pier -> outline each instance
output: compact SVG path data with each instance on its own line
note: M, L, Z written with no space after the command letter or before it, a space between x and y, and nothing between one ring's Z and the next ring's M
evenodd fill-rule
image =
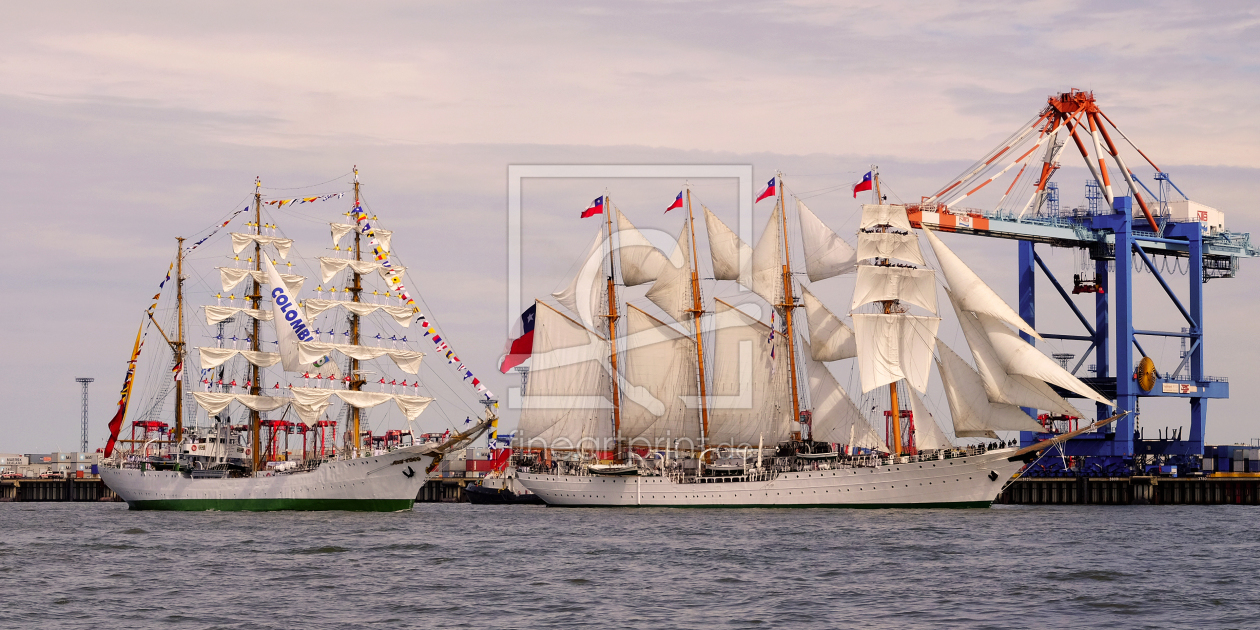
M1143 476L1123 477L1031 478L1014 480L995 500L995 504L1149 505L1220 505L1229 504L1252 505L1260 504L1260 476L1239 477L1220 476L1180 478Z
M104 500L118 500L117 495L98 478L71 478L67 479L17 479L0 481L0 501L11 502L42 501L61 501L92 502Z

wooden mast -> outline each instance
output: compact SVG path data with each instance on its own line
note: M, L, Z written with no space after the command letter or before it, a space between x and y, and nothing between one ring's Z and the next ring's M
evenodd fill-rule
M779 173L777 187L779 208L781 215L781 226L784 249L783 282L784 290L784 303L779 306L784 306L784 314L786 333L788 340L793 411L793 421L800 421L800 408L798 388L798 377L796 369L795 344L792 315L795 304L792 292L789 243L782 177Z
M703 305L699 288L697 252L693 217L689 185L686 190L686 198L688 217L687 221L691 232L691 252L692 264L691 277L693 304L692 312L697 353L701 417L701 449L703 449L709 433L709 424L704 357L701 333L701 319L703 312Z
M260 467L260 415L258 411L250 409L250 424L253 470L258 471ZM260 179L256 177L256 191L254 196L255 214L254 226L256 235L261 235L261 204ZM261 394L260 370L257 365L251 364L251 381L250 394L257 395ZM258 318L252 318L251 350L256 352L260 350L260 324ZM260 308L261 292L261 283L256 277L252 284L253 291L249 297L252 301L252 308L256 310ZM255 270L261 277L261 245L256 238L254 258Z
M613 425L614 451L620 451L620 412L619 387L615 322L618 316L615 289L615 271L613 251L611 215L613 211L610 197L606 191L603 199L608 233L609 258L609 272L607 278L608 310L607 314L610 346L611 350L610 361L613 379Z
M352 442L348 444L348 457L355 457L362 446L360 429L361 411L358 407L351 407L351 426L346 428L352 432L351 438ZM349 363L350 378L349 389L355 391L360 391L364 382L359 375L359 361L352 357ZM360 345L360 318L358 314L350 313L350 345ZM360 302L361 284L361 275L352 268L351 298L353 302ZM354 237L354 261L361 261L361 233L356 227ZM353 169L354 177L354 204L357 209L360 203L360 186L356 164Z
M889 383L890 406L893 442L892 447L894 456L899 456L901 452L902 441L901 436L900 411L896 382ZM874 191L876 204L882 204L882 195L880 187L878 169L873 167L874 175ZM885 315L896 314L896 300L882 302ZM889 262L886 258L882 264L889 266Z
M176 340L174 344L175 358L178 372L175 384L176 395L175 404L175 419L174 442L177 446L181 442L183 431L183 395L183 364L185 355L183 285L182 262L184 237L177 237L176 281L177 323Z

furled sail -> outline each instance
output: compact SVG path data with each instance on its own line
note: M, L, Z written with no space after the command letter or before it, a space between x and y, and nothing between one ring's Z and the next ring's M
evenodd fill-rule
M930 371L932 352L940 322L940 317L915 316L902 313L885 314L855 313L853 317L863 393L904 378L912 386L920 392L925 392Z
M906 234L901 234L893 232L879 233L860 232L858 238L857 259L864 260L874 258L891 258L918 265L925 265L916 237L913 232Z
M780 223L780 209L776 208L752 253L751 284L750 288L766 302L776 306L783 303L784 298L782 257L780 252L782 244L782 235Z
M598 231L584 256L579 260L577 271L567 287L552 294L555 299L577 316L579 321L589 327L594 328L599 317L604 311L604 286L606 279L603 267L603 252L604 238L603 231Z
M989 401L981 375L974 370L946 344L940 343L937 363L953 420L955 435L959 437L997 437L996 431L1043 431L1042 427L1018 407L1008 404Z
M261 284L269 284L269 279L264 272L254 270L228 267L219 267L223 291L230 292L247 277L251 277ZM291 274L278 274L291 293L299 293L305 280L303 276Z
M898 230L909 232L912 228L906 212L905 206L901 205L878 204L862 204L862 214L859 229L864 230L877 226L886 225Z
M415 310L410 307L392 306L348 301L313 299L305 299L302 304L306 311L308 316L312 318L331 308L338 307L344 308L348 311L361 316L366 316L379 309L389 315L400 325L404 327L409 327Z
M824 363L806 358L810 395L813 417L812 438L817 441L847 444L857 447L878 449L888 453L888 448L843 390Z
M321 278L323 283L329 283L336 275L347 267L362 275L378 272L382 278L387 279L385 268L381 263L373 261L364 261L327 257L320 257ZM406 268L401 266L392 266L388 269L398 273L404 272Z
M933 270L888 266L863 265L858 267L857 277L851 308L856 309L861 305L877 301L899 300L918 306L935 314L938 313L935 278Z
M273 318L273 312L257 309L234 307L228 307L205 305L203 307L205 311L207 325L215 325L239 313L260 321L271 321Z
M618 256L619 266L625 286L635 286L656 280L661 270L667 263L665 256L661 251L649 242L621 212L617 209L618 237Z
M811 357L817 361L834 361L857 356L856 339L852 330L806 288L802 286L801 290L806 313L810 339L809 344Z
M952 444L937 423L933 416L926 408L919 396L913 389L909 389L913 419L914 435L916 448L920 450L936 450L952 448Z
M232 246L234 254L238 254L246 248L250 244L255 242L263 246L270 245L274 245L280 257L283 259L287 258L287 254L293 242L293 239L255 234L243 233L231 233Z
M978 319L999 359L1008 373L1026 376L1053 384L1084 397L1109 406L1114 406L1112 402L1068 372L1063 367L1028 343L997 319L986 314L976 313Z
M710 402L709 445L756 445L763 437L766 443L773 444L789 439L793 410L788 384L788 349L783 345L787 338L777 333L770 342L770 327L720 300L715 300L713 380Z
M425 353L415 351L347 344L339 344L318 341L298 342L298 360L302 366L309 366L319 361L333 351L339 352L345 356L360 360L370 360L388 355L402 371L416 375Z
M984 314L1005 322L1032 336L1041 339L1040 335L1026 322L953 252L930 230L926 229L924 231L948 283L950 291L961 306L962 310Z
M280 361L280 354L246 350L238 350L230 348L219 348L199 347L200 369L209 370L219 366L238 354L244 357L252 364L263 368L272 366Z
M519 434L522 444L529 448L603 450L611 445L612 433L611 377L608 363L610 348L607 340L542 302L537 302L532 354L532 366L520 417Z
M751 272L752 250L708 208L703 206L715 280L738 280L742 282L749 282L748 277Z
M355 229L355 224L330 223L334 247L338 246L341 239L347 234ZM373 237L375 237L380 247L386 251L391 251L390 242L392 235L392 231L377 228L373 228Z
M699 410L686 404L697 399L696 356L694 340L633 306L627 307L627 334L623 341L625 350L618 355L624 362L624 377L627 387L623 387L620 420L621 437L632 447L663 448L677 438L699 445L700 421ZM634 395L639 388L643 394Z
M689 252L688 226L684 224L673 253L667 263L662 266L653 285L646 293L647 298L677 322L685 322L691 319L688 310L692 308L692 295L690 281L691 266Z
M838 236L809 210L803 202L797 201L807 274L812 283L818 281L853 271L856 267L857 261L855 250Z
M1008 373L975 314L962 310L950 290L946 290L971 351L989 401L999 403L1045 410L1080 417L1081 413L1043 381L1025 376Z

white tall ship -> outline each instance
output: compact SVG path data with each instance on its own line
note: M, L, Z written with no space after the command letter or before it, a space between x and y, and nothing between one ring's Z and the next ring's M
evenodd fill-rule
M102 480L134 509L197 510L407 510L446 454L466 446L495 423L493 401L480 384L468 392L459 416L482 402L485 414L459 434L422 439L410 427L435 398L425 394L436 389L418 377L424 353L416 345L441 341L406 289L404 271L391 249L390 236L362 207L357 169L354 173L353 205L343 221L329 223L332 239L329 253L314 260L301 260L294 245L264 213L264 207L305 203L332 205L342 194L286 200L266 200L257 181L247 230L230 232L231 253L211 257L227 261L211 272L204 314L203 344L195 347L200 370L186 370L189 350L185 335L185 280L207 277L185 273L185 259L204 242L211 248L224 242L210 239L245 210L239 211L191 247L180 238L174 268L174 308L157 309L162 292L155 299L140 330L155 329L172 354L147 362L146 398L139 420L132 418L130 440L122 432L144 335L138 333L117 415L113 419ZM294 271L307 271L321 278L314 297L299 298L306 277ZM392 413L396 407L407 428L389 430L383 423ZM290 447L301 436L301 449Z
M1035 332L932 233L927 232L977 368L938 340L937 272L927 267L904 206L864 204L856 251L797 200L789 213L781 178L777 178L776 207L756 246L750 248L707 207L703 207L714 284L702 284L690 190L686 190L686 221L671 257L656 249L605 196L606 222L569 287L553 294L560 307L537 301L532 356L517 439L519 482L552 506L705 506L987 507L1024 464L1026 453L996 442L957 448L922 403L933 362L941 375L956 437L998 438L996 431L1043 430L1020 406L1080 415L1047 382L1100 402L1110 403L1017 335ZM825 305L826 279L855 273L850 327ZM864 414L838 383L827 363L856 360L864 408L876 407L875 419ZM661 319L632 304L626 305L622 332L618 288L650 283L645 298L665 314ZM724 281L735 281L757 297L739 306L704 295ZM801 255L809 283L793 272L793 249ZM800 334L796 311L804 307L807 336ZM883 419L884 437L871 422Z

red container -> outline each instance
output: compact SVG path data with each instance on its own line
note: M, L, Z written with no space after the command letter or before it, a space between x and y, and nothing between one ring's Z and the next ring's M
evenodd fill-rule
M466 460L466 470L470 472L488 472L492 470L494 462L491 460Z

